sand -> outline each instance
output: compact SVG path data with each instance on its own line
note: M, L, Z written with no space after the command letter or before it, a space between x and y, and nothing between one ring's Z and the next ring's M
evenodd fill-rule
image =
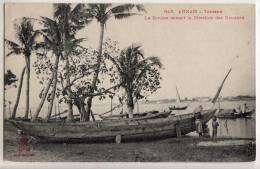
M208 141L200 142L196 145L199 146L207 146L205 147L214 146L236 146L245 145L254 144L256 143L249 140L222 140L220 141L215 141L217 142Z
M255 144L251 144L249 143L255 140L237 140L219 139L216 143L212 143L208 137L200 141L198 137L190 136L185 136L180 139L174 138L145 142L130 142L118 144L114 143L94 143L68 144L38 143L34 141L30 142L31 152L35 155L31 156L17 156L19 135L17 135L16 130L9 124L5 124L4 131L4 160L7 161L36 162L82 162L164 162L185 161L208 162L206 161L219 162L242 162L255 160Z

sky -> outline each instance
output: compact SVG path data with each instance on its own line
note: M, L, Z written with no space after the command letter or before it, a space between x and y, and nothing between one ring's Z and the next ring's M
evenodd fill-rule
M169 99L176 98L175 86L177 86L180 94L182 98L187 97L205 96L214 97L218 87L231 66L233 69L225 84L220 96L255 95L255 26L254 5L188 5L166 4L162 5L158 4L145 4L146 13L123 20L110 19L107 23L105 33L105 37L119 42L120 47L125 48L133 43L137 43L142 45L146 57L151 56L158 56L161 60L163 67L161 71L162 80L160 89L148 98L152 100L157 99ZM13 24L17 18L26 17L36 17L43 16L52 17L52 13L53 9L51 4L6 4L5 9L5 38L10 40L15 41ZM193 15L212 16L243 16L244 20L147 20L144 18L155 16L195 16ZM98 48L99 26L95 21L80 31L77 36L87 38L87 40L82 45ZM10 69L19 77L22 69L25 64L22 56L11 56L5 59L5 70ZM31 78L31 105L37 105L39 101L38 97L41 87L36 79L34 71L32 71ZM13 88L6 91L6 99L15 102L17 89ZM202 11L202 14L179 14L178 11L183 9L190 9ZM209 10L222 10L223 14L204 14L204 9ZM25 105L25 86L22 92L20 107ZM173 10L176 13L164 13L165 9L169 11ZM35 56L31 59L34 61Z

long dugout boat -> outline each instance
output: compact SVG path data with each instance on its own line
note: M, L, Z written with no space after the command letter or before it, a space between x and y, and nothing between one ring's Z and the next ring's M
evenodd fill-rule
M14 120L9 121L17 128L21 130L25 133L35 138L40 141L45 142L65 142L69 143L78 142L110 142L115 141L116 137L120 136L123 142L128 141L151 140L172 137L177 137L177 127L182 135L195 131L195 113L189 113L187 114L170 116L166 118L144 119L129 119L111 120L103 120L84 122L33 122ZM205 124L215 115L216 109L209 110L204 110L201 112L202 116L202 123Z

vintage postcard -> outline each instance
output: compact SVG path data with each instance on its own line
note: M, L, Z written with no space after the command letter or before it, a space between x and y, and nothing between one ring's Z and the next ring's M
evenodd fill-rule
M255 161L256 137L255 116L256 112L255 57L255 4L199 4L105 3L4 3L4 113L3 152L5 161L26 162L172 162L242 162Z

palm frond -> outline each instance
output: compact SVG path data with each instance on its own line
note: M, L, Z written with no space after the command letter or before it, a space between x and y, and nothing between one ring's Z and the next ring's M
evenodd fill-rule
M81 3L77 4L72 10L71 13L72 16L76 16L80 13L81 13L86 9L85 4Z
M23 48L19 46L19 45L14 42L10 41L6 39L5 38L5 43L7 46L7 48L11 51L5 55L8 56L9 56L13 54L19 55L20 54L23 52Z
M55 3L57 4L53 4L54 10L54 18L60 19L64 19L69 12L70 14L71 8L71 4L69 3Z
M24 17L20 19L17 21L19 22L14 24L14 25L16 37L19 41L22 44L28 47L29 47L29 40L33 33L34 29L33 30L33 25L31 19Z
M84 24L89 24L92 20L93 16L89 14L87 9L86 8L85 4L80 4L82 3L78 4L73 8L73 9L70 14L70 18L72 22L74 25L75 26L80 27L80 28L84 26Z
M35 30L29 38L28 41L28 46L33 46L36 42L35 41L37 37L39 37L40 34L41 36L40 30L36 30L36 32Z
M90 3L86 5L88 6L87 11L91 16L95 17L96 16L97 16L99 9L99 4Z
M141 15L137 13L118 13L110 16L114 16L115 19L123 19L136 15Z
M136 5L137 10L140 12L147 12L143 4L140 4Z
M41 23L42 23L44 27L55 27L57 25L56 21L47 17L45 17L41 16L41 20L42 18Z
M104 53L104 56L107 58L112 61L112 62L116 67L118 71L122 74L123 74L123 71L121 67L120 66L120 65L117 60L107 53Z
M136 74L136 80L135 80L137 84L139 81L144 75L147 71L151 70L151 66L146 65L146 66L141 69L139 74Z
M11 51L5 55L7 57L14 54L18 55L22 53L22 51L18 50L13 51L15 50Z
M130 10L131 10L136 6L133 4L122 4L124 5L119 5L110 9L111 13L115 14L118 13L130 12Z
M9 49L15 48L19 48L20 46L16 43L6 39L4 40L6 45L9 47L11 48Z
M38 42L34 44L33 47L34 50L45 49L46 49L46 43L44 42Z
M78 44L83 42L88 39L86 38L79 38L77 39L73 39L72 42L76 44Z
M150 56L152 57L148 57L138 63L138 64L135 66L139 68L145 66L143 65L154 66L158 66L160 69L162 66L162 64L159 58L155 56Z

